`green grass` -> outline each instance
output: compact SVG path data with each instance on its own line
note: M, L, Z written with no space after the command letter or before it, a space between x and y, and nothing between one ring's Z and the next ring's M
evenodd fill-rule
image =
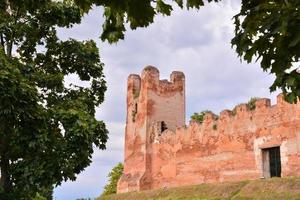
M161 189L138 192L132 192L120 194L110 195L99 198L96 200L300 200L300 178L292 177L287 178L275 178L264 180L243 181L239 182L218 183L212 184L204 184L193 186L188 186L166 189Z

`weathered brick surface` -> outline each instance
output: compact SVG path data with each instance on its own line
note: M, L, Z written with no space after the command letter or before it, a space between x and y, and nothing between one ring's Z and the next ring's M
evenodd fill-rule
M153 67L146 67L143 71L141 77L137 75L130 75L128 79L127 114L125 137L125 150L124 173L118 184L118 193L122 192L197 184L211 182L234 181L248 179L257 179L263 177L263 166L262 149L276 146L280 146L280 151L282 172L280 176L300 176L300 104L289 104L284 101L281 94L277 98L277 103L271 106L270 99L257 99L255 110L249 110L245 104L239 105L234 116L230 110L221 111L219 119L215 119L212 114L207 114L202 124L190 122L189 126L185 127L185 94L184 73L174 71L171 75L171 81L159 80L159 71ZM161 124L164 120L168 129L161 132Z

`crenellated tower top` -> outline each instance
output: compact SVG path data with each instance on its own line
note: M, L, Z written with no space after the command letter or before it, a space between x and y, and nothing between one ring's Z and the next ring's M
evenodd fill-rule
M167 126L169 128L174 131L176 127L185 125L185 77L183 73L178 71L173 71L170 76L170 80L160 80L160 74L158 69L152 66L147 66L142 70L141 76L134 74L129 75L128 80L127 109L127 123L133 122L134 124L145 122L149 126L153 123L163 121Z

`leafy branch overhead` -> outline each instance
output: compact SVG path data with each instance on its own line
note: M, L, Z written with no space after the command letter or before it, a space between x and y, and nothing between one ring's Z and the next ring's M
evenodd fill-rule
M96 1L76 0L77 4L84 8L90 8L93 4L104 7L104 13L105 21L103 25L102 24L103 31L101 35L101 39L109 41L111 43L117 42L120 39L124 39L124 34L126 30L125 24L128 23L130 28L134 30L139 27L146 27L153 23L155 15L160 14L164 15L169 16L173 10L173 7L177 5L181 8L185 7L188 9L196 8L197 9L204 5L204 2L217 2L221 0L186 0L188 1L178 0L167 1L165 0L126 0L120 1L118 0Z
M240 12L234 17L235 27L235 36L232 40L232 44L236 47L237 54L249 63L254 59L259 60L262 69L276 75L276 79L272 85L269 90L274 91L279 88L284 92L287 102L296 102L300 95L300 75L297 69L300 56L300 0L284 0L280 1L276 0L259 1L253 0L243 0Z
M240 12L234 16L233 20L235 24L235 35L232 40L232 44L241 58L248 62L255 60L260 61L262 69L271 73L277 77L274 82L270 87L270 92L280 88L285 95L285 99L289 102L296 102L300 95L300 76L296 69L300 54L300 0L266 0L262 1L254 0L242 0ZM199 9L208 2L218 2L222 0L210 0L206 1L202 0L189 0L185 1L181 0L166 1L162 0L125 0L121 2L117 0L103 1L95 2L96 5L100 5L105 7L103 30L101 37L102 40L107 40L111 43L116 42L120 39L124 39L124 34L126 30L125 24L129 23L131 29L135 29L138 27L145 27L152 23L156 14L171 15L174 6L190 9L191 8ZM84 5L87 1L77 1ZM89 7L92 5L93 1L89 1Z

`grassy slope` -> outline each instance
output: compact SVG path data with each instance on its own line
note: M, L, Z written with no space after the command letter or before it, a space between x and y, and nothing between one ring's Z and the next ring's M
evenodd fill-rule
M179 188L161 189L148 191L124 193L124 194L111 195L104 197L96 199L98 200L186 200L184 199L193 200L224 200L222 199L231 200L253 200L257 199L262 200L300 200L300 178L291 177L289 178L274 178L266 180L260 180L226 183L208 184L204 184L193 186L177 187Z

